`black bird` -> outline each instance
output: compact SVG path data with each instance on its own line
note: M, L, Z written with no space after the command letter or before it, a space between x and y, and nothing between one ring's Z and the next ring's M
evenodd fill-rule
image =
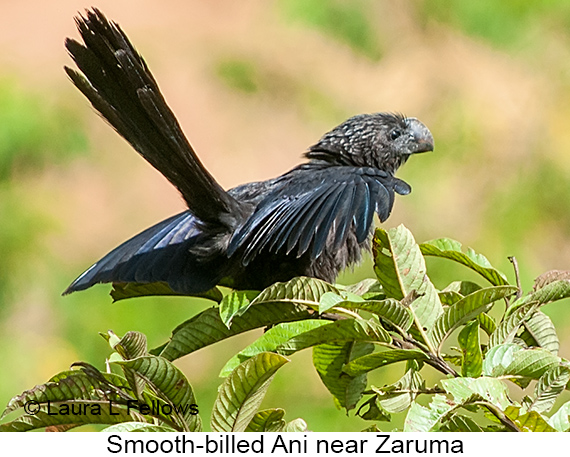
M147 161L164 175L180 192L189 208L149 228L120 245L79 276L64 293L86 289L97 283L166 283L175 293L201 293L219 284L241 289L261 289L277 281L284 281L296 276L310 276L333 282L341 269L360 260L362 250L368 246L375 212L382 222L387 219L393 206L395 193L406 195L411 191L411 186L394 176L395 171L413 154L433 150L433 138L427 127L416 119L390 113L363 114L352 117L327 133L304 154L308 161L274 179L241 185L226 192L202 165L160 92L145 62L116 23L108 21L99 10L94 9L75 19L84 44L68 38L65 45L80 71L64 68L76 87L89 99L93 106Z

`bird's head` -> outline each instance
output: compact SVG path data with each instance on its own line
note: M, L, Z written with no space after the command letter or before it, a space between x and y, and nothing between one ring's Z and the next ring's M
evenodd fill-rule
M327 133L306 153L306 157L315 160L329 162L333 164L372 167L393 173L408 159L411 154L432 151L434 147L433 136L427 127L416 118L407 118L400 114L384 113L358 115L350 118Z

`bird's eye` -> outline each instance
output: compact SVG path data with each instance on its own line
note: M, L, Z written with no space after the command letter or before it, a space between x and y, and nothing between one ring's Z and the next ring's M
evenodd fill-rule
M396 129L397 130L393 130L390 132L390 136L391 140L396 140L400 135L401 137L401 131Z

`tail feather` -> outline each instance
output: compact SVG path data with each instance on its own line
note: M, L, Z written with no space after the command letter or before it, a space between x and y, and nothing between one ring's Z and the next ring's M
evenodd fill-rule
M149 228L117 247L79 276L66 290L63 295L86 289L98 283L140 283L167 282L171 289L180 293L195 293L210 289L216 285L220 279L220 265L214 265L215 259L204 265L190 251L202 234L198 226L196 217L187 210Z
M235 199L225 192L201 163L163 97L155 80L142 57L137 52L117 23L108 21L99 10L95 9L75 19L84 45L72 39L66 39L66 47L81 72L65 67L73 83L90 101L95 109L153 166L165 176L181 193L191 211L203 222L228 225L233 222L233 215L239 214L240 205Z

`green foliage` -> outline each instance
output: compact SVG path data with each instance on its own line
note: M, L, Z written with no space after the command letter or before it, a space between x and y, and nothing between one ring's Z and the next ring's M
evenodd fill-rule
M348 45L355 51L373 60L379 60L382 54L378 38L375 34L374 23L371 19L370 2L359 0L350 2L339 0L285 0L281 5L286 17L306 24L335 39Z
M28 430L46 427L59 431L85 424L105 424L107 431L194 431L203 430L195 394L187 378L171 361L227 338L257 328L266 328L263 334L228 360L220 375L225 377L210 408L210 428L215 431L306 431L308 426L301 418L286 422L283 408L261 408L266 393L280 368L293 360L295 353L311 347L314 368L338 408L355 412L364 421L387 422L396 414L405 414L404 431L564 431L570 428L568 414L570 402L563 403L552 415L551 410L564 397L570 378L570 363L558 354L559 344L553 322L542 312L540 307L570 296L570 275L564 272L546 274L526 296L484 257L471 250L463 251L459 243L445 238L418 245L409 230L402 226L389 230L377 229L373 241L376 278L350 286L332 285L320 280L302 277L275 284L262 291L232 291L222 297L217 289L204 295L216 303L175 328L169 341L148 352L144 334L130 331L121 338L110 332L103 335L115 352L109 357L105 373L86 363L78 363L44 383L11 399L3 416L23 410L23 415L0 425L0 430ZM458 279L438 291L427 274L425 259L427 255L448 259L479 274L490 286ZM112 293L123 298L170 293L162 284L142 288L116 287ZM396 382L378 387L370 380L388 366L402 365L402 375ZM427 370L438 372L443 376L428 386ZM513 400L512 389L527 389L521 402ZM72 405L83 410L74 417L63 413ZM292 389L299 387L296 380L289 380Z
M489 261L482 255L477 253L471 249L463 252L461 243L454 240L446 239L437 239L426 242L419 246L423 256L433 256L453 260L468 267L482 276L492 284L497 286L509 284L504 274L493 268Z
M27 91L13 80L2 78L0 82L0 218L2 225L0 232L0 307L2 310L5 296L13 290L22 276L28 272L37 257L37 252L43 249L41 239L55 224L55 219L37 201L37 195L28 195L29 180L37 180L37 173L51 165L63 162L87 149L87 140L80 121L76 114L62 106L51 103L43 94ZM36 227L42 227L44 233L40 236Z
M267 61L260 61L258 56L250 56L238 57L221 55L213 67L213 75L228 88L242 95L252 97L258 97L265 103L271 102L280 106L287 105L298 111L300 115L312 121L316 120L320 121L335 122L352 114L339 100L331 96L304 74L300 77L289 72L283 67Z
M479 377L482 373L483 352L482 352L480 340L480 325L477 320L473 320L466 324L458 335L458 342L462 351L461 369L462 368L461 374L465 377Z
M354 359L358 359L365 355L370 354L374 349L374 344L358 341L324 343L313 347L313 363L323 383L332 395L336 405L347 410L353 409L361 397L363 392L367 385L367 378L366 373L351 374L344 371L344 367Z
M218 397L212 411L211 422L212 430L222 432L238 432L245 431L256 414L270 383L278 369L290 360L272 352L263 352L240 364L226 379L219 389Z
M245 93L256 93L259 89L261 76L258 69L254 63L246 60L232 59L220 61L217 66L216 71L219 78L232 88Z
M62 107L50 107L48 102L40 95L35 96L27 93L10 80L0 80L0 183L9 179L14 172L19 172L36 170L81 151L86 150L87 142L80 125L75 115Z
M541 29L554 22L567 26L570 22L570 10L567 3L562 0L551 0L547 2L531 2L523 0L506 0L499 2L491 0L481 0L474 2L467 2L458 0L443 2L421 2L421 9L424 16L437 19L455 26L474 36L483 38L495 45L503 47L512 46L528 38L528 28L535 28Z

